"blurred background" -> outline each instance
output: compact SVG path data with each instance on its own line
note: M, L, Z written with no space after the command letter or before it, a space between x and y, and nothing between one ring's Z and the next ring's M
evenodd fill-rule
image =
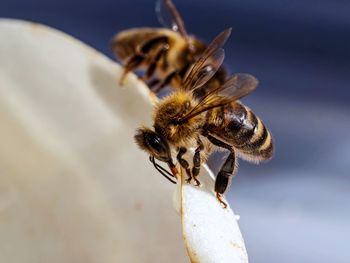
M291 1L268 0L264 1L252 0L244 1L174 0L187 26L187 30L207 42L225 28L232 25L234 31L225 47L226 55L225 63L231 72L246 72L255 75L260 80L260 86L254 93L242 101L263 119L274 135L276 150L274 160L258 166L241 161L238 176L234 178L228 197L233 208L241 217L240 223L251 262L257 263L280 262L350 262L349 240L350 232L350 91L350 2L342 0L319 0ZM109 45L114 34L124 29L143 26L160 27L154 10L155 2L142 0L77 0L71 1L25 0L0 0L0 17L24 19L46 24L66 32L113 58Z

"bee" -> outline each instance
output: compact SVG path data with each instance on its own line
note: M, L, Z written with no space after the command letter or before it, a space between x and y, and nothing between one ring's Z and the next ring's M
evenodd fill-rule
M182 81L185 77L185 74L193 63L197 60L206 47L204 43L192 36L188 35L183 21L178 11L171 0L159 0L156 5L156 12L160 22L166 28L135 28L120 32L112 39L112 50L118 59L124 66L124 71L120 79L120 83L122 84L127 73L131 71L135 71L139 69L144 70L144 74L140 78L147 82L148 86L156 93L166 86L170 86L174 88L180 88ZM196 95L201 97L205 92L204 88L213 86L215 87L221 85L224 81L226 77L226 73L223 67L216 72L215 76L207 82L202 90L198 89Z
M139 147L150 155L150 159L156 169L173 182L177 175L177 171L172 156L172 151L176 151L176 159L181 168L186 172L188 182L194 181L197 185L201 184L197 178L200 171L200 167L208 155L218 148L230 151L215 180L215 190L218 201L226 208L227 204L221 199L229 185L232 177L237 171L237 157L256 162L271 159L273 152L273 143L271 134L260 119L248 108L238 100L254 91L258 84L257 79L250 74L235 74L228 78L222 85L211 89L200 99L193 94L214 75L221 65L224 58L223 46L230 34L229 29L219 34L210 44L198 60L189 71L180 88L158 102L154 110L153 118L154 122L153 128L141 127L136 131L135 140ZM194 148L192 165L182 157L190 148ZM167 163L171 171L167 173L155 160Z

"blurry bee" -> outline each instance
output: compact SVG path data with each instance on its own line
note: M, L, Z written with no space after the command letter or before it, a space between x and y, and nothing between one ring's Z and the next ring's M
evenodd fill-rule
M140 69L144 70L145 72L141 79L148 82L148 86L156 93L166 86L170 86L174 88L180 88L183 79L190 66L194 63L206 47L201 41L194 37L187 34L183 21L176 8L171 0L158 0L156 7L156 12L161 23L166 28L135 28L120 32L112 39L112 49L117 58L124 66L124 71L120 80L121 85L125 77L128 72ZM214 76L203 86L208 87L212 86L216 87L222 84L227 76L224 69L220 68ZM197 89L197 96L201 95L206 91Z
M222 47L230 34L230 30L225 30L216 37L204 52L201 58L193 65L180 88L160 101L155 108L153 117L154 121L153 129L142 127L136 131L135 139L140 148L150 154L150 160L158 170L170 180L176 183L171 177L176 177L177 172L172 157L171 150L177 150L176 158L178 163L188 176L187 183L193 180L198 186L200 183L197 178L200 170L200 166L208 155L217 147L228 150L229 154L216 177L215 186L216 197L224 207L228 206L222 201L222 195L229 186L230 179L237 169L237 156L250 161L257 162L270 159L273 153L273 143L271 135L262 122L252 111L237 100L252 92L258 84L256 78L248 74L235 74L228 78L222 85L210 90L202 97L197 99L194 95L196 90L205 84L215 73L219 68L224 58L224 51ZM192 166L182 157L191 148L195 148L193 156ZM167 163L172 173L166 173L164 168L156 163L155 159Z

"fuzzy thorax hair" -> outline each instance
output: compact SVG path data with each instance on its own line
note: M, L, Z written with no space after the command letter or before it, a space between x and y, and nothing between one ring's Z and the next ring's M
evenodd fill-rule
M160 134L175 146L186 145L190 143L195 140L199 130L204 125L205 121L205 114L200 114L181 123L181 119L189 113L198 102L194 99L190 93L181 91L172 94L160 101L156 107L153 115L155 131Z

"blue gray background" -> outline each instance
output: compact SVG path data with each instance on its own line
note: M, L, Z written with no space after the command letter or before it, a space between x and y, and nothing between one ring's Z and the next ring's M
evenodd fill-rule
M276 145L275 157L271 162L257 166L242 161L238 175L234 180L228 196L230 202L241 217L240 223L250 257L250 262L256 263L285 262L334 262L341 263L350 262L350 102L350 2L345 0L306 0L302 1L252 0L213 1L209 0L174 0L186 23L188 30L207 42L227 26L233 26L233 33L226 46L226 64L231 72L245 72L253 74L260 80L260 85L256 92L244 99L244 103L253 109L273 132ZM20 18L46 24L67 32L112 57L109 44L113 35L123 29L142 26L159 27L154 11L155 1L137 0L73 0L69 1L31 0L0 0L0 17Z

